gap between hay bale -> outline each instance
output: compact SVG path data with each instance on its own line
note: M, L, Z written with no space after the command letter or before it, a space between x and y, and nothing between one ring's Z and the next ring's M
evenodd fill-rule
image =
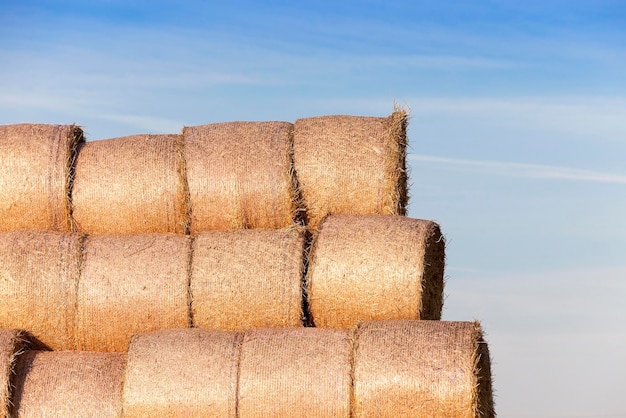
M72 128L68 131L68 139L70 150L67 154L66 167L67 165L67 178L66 187L64 192L67 203L65 207L66 212L65 215L69 223L69 227L68 231L76 232L77 230L73 215L73 205L72 194L75 175L76 162L78 151L81 145L85 143L85 139L84 134L81 128L75 125L71 125Z
M304 226L308 224L307 214L301 189L298 180L294 160L294 135L295 129L292 123L289 130L288 151L289 175L291 182L290 193L294 211L293 220L296 225Z
M434 222L389 215L331 215L324 220L317 234L310 254L306 281L310 315L315 326L349 328L363 320L406 319L440 319L443 302L443 284L445 243L438 225Z
M305 242L304 247L302 278L301 286L302 298L302 322L305 327L313 327L314 325L311 313L310 306L308 284L308 273L311 253L314 241L314 235L306 228L304 235Z
M196 326L194 322L193 307L192 279L193 275L193 267L195 258L194 254L194 250L195 246L196 236L189 236L189 249L188 253L186 270L187 286L187 313L188 319L187 328L195 328Z
M184 152L184 138L182 134L178 134L176 142L177 171L180 187L177 188L178 194L177 201L181 202L180 209L181 212L179 217L181 224L180 226L183 234L190 234L191 212L191 204L187 174L187 170Z
M3 169L0 175L0 231L29 230L72 231L70 190L72 185L73 167L77 144L84 142L83 132L77 125L15 124L0 126L0 165Z

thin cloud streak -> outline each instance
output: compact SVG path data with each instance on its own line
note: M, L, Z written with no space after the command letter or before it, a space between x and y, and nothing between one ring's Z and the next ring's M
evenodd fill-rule
M556 166L509 162L472 160L440 157L425 155L410 154L406 157L412 161L445 165L460 168L465 171L477 172L490 175L503 176L511 176L531 179L552 180L566 180L596 182L614 184L626 184L626 175L599 172L595 171Z
M435 117L455 117L467 118L476 123L487 123L491 126L531 129L567 134L578 137L584 136L596 139L607 139L613 141L623 141L623 133L626 126L624 115L626 111L626 97L622 96L609 97L605 96L535 96L525 97L521 96L512 98L483 97L479 98L472 97L430 98L409 97L405 99L410 105L412 111L416 117L426 118Z

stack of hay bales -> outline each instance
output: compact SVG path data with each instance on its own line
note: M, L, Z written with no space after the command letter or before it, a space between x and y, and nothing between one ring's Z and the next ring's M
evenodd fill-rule
M78 126L14 125L0 127L0 202L0 378L3 389L0 415L25 417L48 416L174 417L178 416L275 417L490 417L494 416L488 348L479 323L439 321L443 303L444 239L436 222L406 218L407 180L405 161L407 114L399 110L388 117L323 116L289 122L230 122L183 128L181 135L137 135L86 143Z

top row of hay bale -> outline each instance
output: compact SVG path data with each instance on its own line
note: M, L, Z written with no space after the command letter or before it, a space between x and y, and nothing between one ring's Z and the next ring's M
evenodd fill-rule
M229 122L183 128L181 135L137 135L98 141L85 142L82 130L76 126L19 124L0 127L0 231L23 230L79 231L91 234L108 233L196 233L201 231L249 228L282 228L304 220L313 231L327 214L391 214L404 215L407 202L407 182L405 164L407 113L396 111L388 117L325 116L300 119L295 122Z

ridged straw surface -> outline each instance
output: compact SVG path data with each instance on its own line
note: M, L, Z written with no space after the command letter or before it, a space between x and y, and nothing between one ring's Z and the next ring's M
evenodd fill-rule
M377 215L331 215L325 219L315 240L309 259L309 267L307 277L309 308L314 324L321 327L349 328L363 320L404 319L440 319L443 301L444 241L437 223L399 216Z
M388 117L327 116L299 119L294 124L294 165L308 221L308 229L315 230L324 217L331 213L340 214L393 214L404 215L408 198L405 156L406 152L406 137L407 115L404 111L398 110Z
M133 334L168 328L187 327L189 320L188 271L190 246L189 237L171 234L142 234L138 235L109 235L89 236L85 243L81 278L78 289L77 330L77 347L82 350L105 351L126 351Z
M72 227L70 215L71 209L69 192L71 183L73 161L77 144L84 140L81 129L73 125L18 124L0 126L0 206L0 231L23 230L27 229L36 230L70 231Z
M76 290L79 274L82 238L79 234L35 231L0 232L0 301L0 327L23 329L27 331L48 348L58 350L75 348L73 341L75 321Z
M191 231L195 233L200 231L248 228L282 228L292 224L296 211L295 191L292 179L292 124L285 122L230 122L183 128L184 151L191 207Z
M284 417L288 418L307 417L349 417L350 405L350 358L351 344L350 331L313 328L276 328L245 331L242 349L240 367L238 417L245 418Z
M231 231L212 231L199 234L194 241L191 283L193 323L199 327L222 329L242 330L257 327L302 326L302 283L304 244L303 231L294 227L277 230L256 229Z
M121 353L101 353L68 351L60 352L28 351L19 357L17 363L14 396L14 406L12 416L17 418L24 417L40 418L44 417L101 418L119 418L121 410L122 379L126 355Z
M421 321L382 321L365 323L356 330L356 350L354 356L354 417L361 418L368 417L463 418L494 417L489 354L478 323L464 322Z
M124 418L155 417L236 417L237 375L242 335L232 331L219 331L195 329L170 330L135 336L130 344L123 394Z
M179 135L137 135L89 142L80 147L76 163L76 172L72 195L73 203L73 216L79 231L91 234L118 234L164 232L186 233L188 221L188 211L184 185L179 175L183 163L179 155Z
M277 328L248 330L244 332L191 329L166 330L134 336L129 348L124 378L125 354L82 352L27 352L17 358L13 416L119 416L122 410L125 417L177 417L198 416L241 417L368 417L495 418L491 381L489 351L478 323L430 321L391 320L363 322L352 331L320 328ZM11 358L12 335L7 335L5 345L8 350L4 358Z
M4 418L9 417L9 411L12 400L12 391L13 393L12 383L16 358L28 344L21 331L12 329L0 329L0 417Z

